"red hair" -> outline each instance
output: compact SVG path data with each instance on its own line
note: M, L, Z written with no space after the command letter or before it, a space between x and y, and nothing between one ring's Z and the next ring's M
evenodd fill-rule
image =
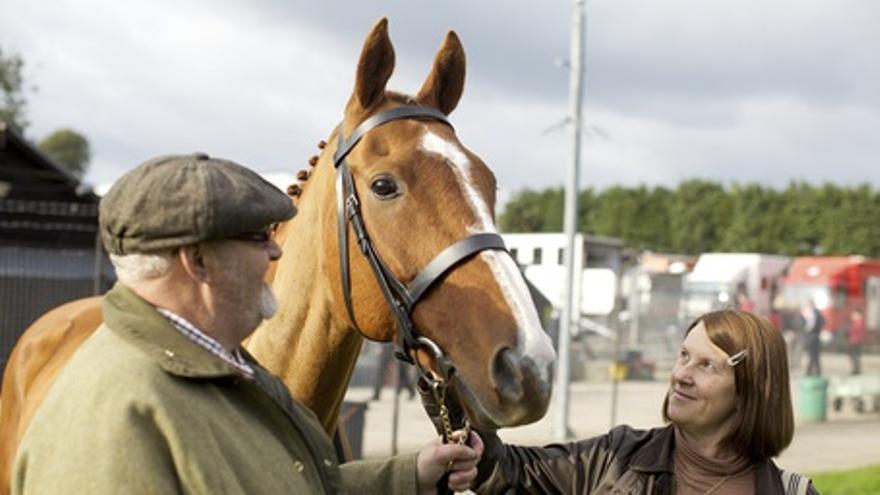
M734 367L736 393L739 399L737 418L731 430L721 441L723 447L755 461L762 460L777 456L790 444L794 431L794 418L791 397L786 345L781 333L766 319L747 312L731 309L725 309L705 314L696 319L688 328L686 334L702 321L710 341L731 356L743 350L747 350L747 357ZM668 422L668 395L663 404L663 419Z

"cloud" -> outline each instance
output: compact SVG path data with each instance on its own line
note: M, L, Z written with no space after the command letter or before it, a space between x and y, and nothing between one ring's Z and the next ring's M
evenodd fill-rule
M571 2L559 0L513 3L496 0L425 2L172 0L129 2L6 0L5 9L16 14L0 18L3 46L20 52L27 62L26 77L41 88L30 99L31 134L37 138L65 125L83 132L91 141L95 155L88 181L106 183L147 158L161 153L201 150L240 161L262 171L297 170L337 123L350 91L363 37L375 20L387 14L399 64L389 86L408 92L416 92L446 31L454 28L462 38L469 59L465 96L452 118L462 142L485 160L498 176L501 199L520 189L561 185L569 160L569 129L544 132L568 115L568 72L555 62L568 58ZM873 135L880 120L880 69L874 50L880 43L880 5L868 0L686 1L588 0L584 113L589 134L583 140L582 186L638 183L671 185L690 177L784 185L791 180L880 183L873 169L880 147Z

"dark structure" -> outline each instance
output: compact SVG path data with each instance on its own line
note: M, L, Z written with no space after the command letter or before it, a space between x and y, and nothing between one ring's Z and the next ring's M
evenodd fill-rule
M82 187L79 180L41 152L5 123L0 120L0 372L4 368L10 351L21 333L37 318L49 309L71 300L103 292L113 280L112 268L97 242L98 196Z

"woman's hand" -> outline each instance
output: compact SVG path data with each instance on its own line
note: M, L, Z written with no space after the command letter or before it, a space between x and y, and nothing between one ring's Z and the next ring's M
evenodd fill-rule
M467 444L463 445L456 443L443 444L441 438L437 437L420 451L417 458L417 470L418 488L420 495L436 494L436 485L444 474L449 472L448 485L451 490L460 491L468 489L477 474L477 465L484 448L483 442L476 432L471 432Z

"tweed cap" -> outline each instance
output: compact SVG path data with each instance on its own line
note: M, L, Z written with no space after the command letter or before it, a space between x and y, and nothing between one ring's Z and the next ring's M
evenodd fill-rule
M230 161L212 158L202 152L189 155L173 155L157 157L138 166L119 179L100 201L99 220L102 242L110 254L150 253L225 238L266 228L270 224L289 219L295 214L296 209L287 195L249 169Z

